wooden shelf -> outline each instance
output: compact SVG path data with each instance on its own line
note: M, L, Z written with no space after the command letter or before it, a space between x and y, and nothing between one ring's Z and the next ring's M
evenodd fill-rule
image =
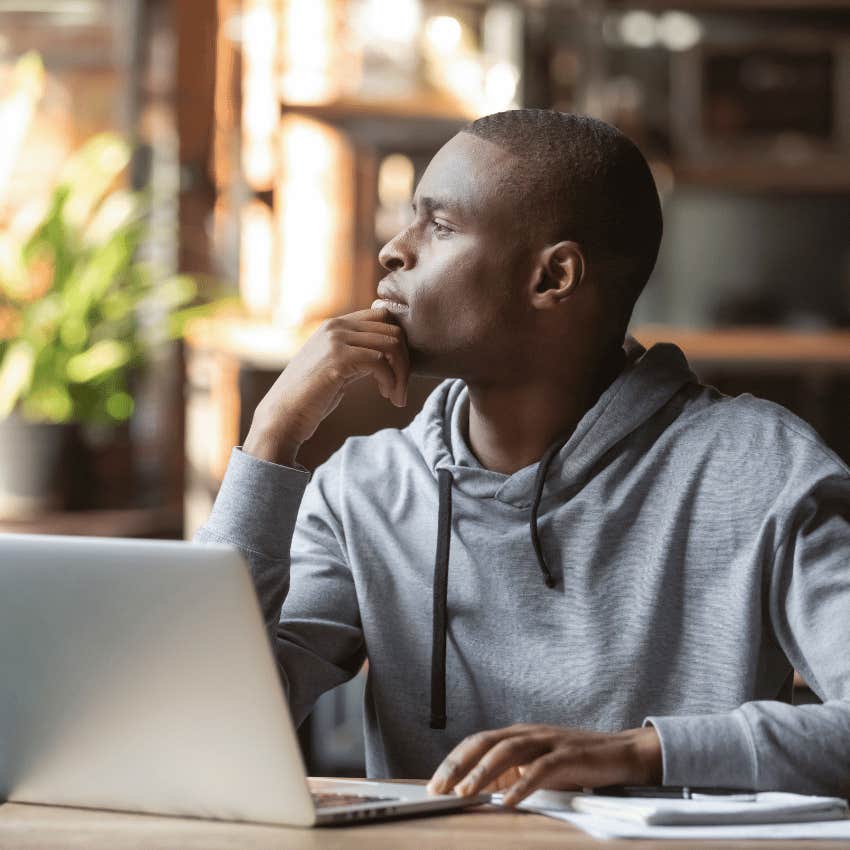
M281 103L283 114L302 115L332 124L342 129L358 142L384 149L397 147L404 150L419 149L430 152L439 147L477 115L459 102L441 93L425 91L405 98L371 99L342 98L323 104L305 104Z
M176 539L182 536L181 508L176 505L156 507L115 510L95 510L55 512L24 520L0 520L0 533L50 534L63 535Z
M296 112L310 115L330 121L337 121L352 118L410 119L448 121L467 121L478 117L460 102L446 94L431 90L427 90L403 97L383 98L355 98L345 97L319 104L305 104L282 102L282 109L286 112Z
M698 163L674 160L670 163L677 186L695 186L713 189L765 193L850 194L850 156L818 154L812 161L798 164L789 164L730 156L729 161Z
M798 370L802 368L813 368L844 372L850 372L850 331L836 330L806 332L765 327L701 330L662 325L645 325L634 329L632 333L645 347L660 342L673 342L683 350L691 362L704 366L735 367L756 365L779 370Z

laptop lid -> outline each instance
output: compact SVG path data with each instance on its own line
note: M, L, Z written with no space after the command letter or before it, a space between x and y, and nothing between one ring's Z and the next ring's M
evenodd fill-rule
M0 798L19 801L309 826L316 821L300 752L248 570L238 553L230 547L179 542L0 534Z

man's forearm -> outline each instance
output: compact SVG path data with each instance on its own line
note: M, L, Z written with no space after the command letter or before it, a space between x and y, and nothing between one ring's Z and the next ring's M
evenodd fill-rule
M834 700L821 705L793 706L777 701L749 702L732 712L707 715L656 717L646 718L657 728L663 753L664 783L680 785L716 785L850 797L850 702Z

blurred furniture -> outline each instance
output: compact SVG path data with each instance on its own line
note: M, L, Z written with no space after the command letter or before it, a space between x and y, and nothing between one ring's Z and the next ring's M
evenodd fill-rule
M179 503L154 507L117 510L99 510L65 511L50 513L24 521L0 521L0 533L51 534L81 536L104 536L167 539L180 539L182 535L182 507Z
M135 850L142 847L152 850L180 847L202 847L206 850L229 850L235 847L258 850L286 847L290 850L319 850L324 847L344 850L394 850L398 848L426 847L432 850L455 850L461 846L473 850L506 850L521 847L527 850L570 847L576 850L598 850L599 846L615 850L666 850L694 845L661 839L652 841L608 840L603 843L567 823L535 814L496 811L485 806L463 813L328 829L302 829L56 807L7 803L0 807L0 844L4 846L23 846L35 850L67 846L85 847L89 850ZM815 841L773 841L769 839L756 842L734 842L736 847L750 846L765 850L799 850L821 846ZM830 841L828 848L847 848L847 842ZM700 842L700 846L730 846L721 842Z

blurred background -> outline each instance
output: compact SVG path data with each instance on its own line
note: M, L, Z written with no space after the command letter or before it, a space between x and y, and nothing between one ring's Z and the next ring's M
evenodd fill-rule
M0 531L189 538L208 513L233 446L241 443L257 403L311 329L326 317L370 305L380 276L377 249L407 222L415 183L436 150L470 118L518 106L590 113L619 127L638 143L651 163L665 214L665 235L657 267L636 309L632 331L642 343L675 340L702 378L729 393L751 392L775 400L809 421L839 455L850 462L850 0L523 0L0 0ZM312 773L362 774L361 678L323 698L301 734ZM357 385L301 453L307 467L318 465L348 436L408 422L435 382L415 379L407 411L395 410L368 385Z

